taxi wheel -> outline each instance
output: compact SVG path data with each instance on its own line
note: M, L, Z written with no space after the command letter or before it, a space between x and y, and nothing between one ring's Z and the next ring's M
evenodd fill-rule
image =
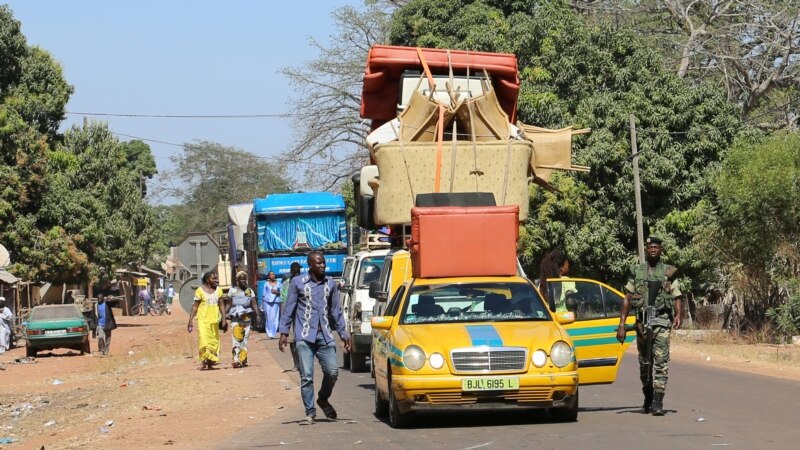
M367 371L366 354L362 353L358 353L351 351L349 355L350 363L350 371L353 373L359 373Z
M37 351L36 349L32 347L26 346L26 357L36 357L37 353Z
M571 406L562 408L551 408L550 411L551 417L554 422L562 423L567 422L573 422L577 421L579 404L579 397L577 389L576 392L574 402Z
M83 355L91 352L90 349L90 342L87 340L82 346L80 351L81 355Z
M392 428L404 428L408 426L411 420L410 414L405 414L400 411L393 389L391 387L391 379L389 377L387 387L388 385L389 399L388 404L389 423ZM391 369L389 369L389 373L391 373Z
M373 355L371 353L370 356L370 374L371 378L375 379L375 373L374 362L375 360Z
M377 380L374 387L375 416L379 418L384 417L389 413L389 406L388 401L383 399L377 386Z

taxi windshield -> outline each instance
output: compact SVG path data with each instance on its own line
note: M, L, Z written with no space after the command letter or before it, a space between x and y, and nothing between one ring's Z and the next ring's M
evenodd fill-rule
M401 324L410 324L444 322L510 321L527 320L551 320L543 301L531 284L519 282L486 282L484 283L461 283L415 286L411 290L403 307L401 318Z

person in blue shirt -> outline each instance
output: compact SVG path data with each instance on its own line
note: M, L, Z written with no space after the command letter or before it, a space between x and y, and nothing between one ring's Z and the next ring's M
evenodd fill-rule
M277 280L274 271L269 271L267 277L268 277L264 285L264 290L262 294L262 308L265 325L265 331L269 339L275 339L277 334L281 308L281 300L280 296L281 282Z
M152 297L147 287L144 287L139 290L138 296L140 300L143 305L143 314L148 315L151 304Z
M288 339L289 329L293 327L299 362L301 396L305 410L305 423L314 424L316 416L313 381L314 356L318 360L323 372L323 378L316 402L328 419L337 419L337 412L329 402L338 374L336 355L336 343L331 330L336 330L343 342L345 351L350 351L351 345L350 337L345 328L345 322L339 302L338 283L333 277L326 276L326 263L322 252L314 251L309 254L307 259L309 270L307 274L294 277L290 282L288 293L279 328L279 351L284 352Z
M102 293L98 294L97 311L97 322L96 333L98 341L98 348L102 356L108 355L111 340L112 330L117 328L112 309L109 304L105 301L105 295Z

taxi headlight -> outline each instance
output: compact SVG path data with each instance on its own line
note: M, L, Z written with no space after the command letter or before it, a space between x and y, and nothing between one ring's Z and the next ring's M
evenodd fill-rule
M533 352L532 361L534 365L538 368L543 367L546 363L547 359L547 355L545 351L541 349L539 349Z
M439 369L443 367L444 363L444 358L442 354L438 353L434 353L430 355L429 362L432 368L437 369Z
M411 370L417 371L421 369L424 365L426 358L424 351L420 347L412 345L405 349L403 356L403 362L405 366Z
M565 367L573 361L574 357L573 350L570 345L563 341L558 341L552 345L550 357L554 365L560 368Z

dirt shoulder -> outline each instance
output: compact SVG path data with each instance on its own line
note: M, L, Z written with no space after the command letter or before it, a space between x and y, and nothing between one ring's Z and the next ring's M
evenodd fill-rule
M796 381L800 381L800 346L791 344L783 345L770 345L766 344L750 345L742 343L722 333L704 333L702 339L695 338L692 334L685 336L673 336L671 348L671 358L698 364L724 368L737 371L757 374ZM632 346L634 353L636 346Z
M249 348L251 366L233 369L230 364L230 334L222 334L221 368L202 372L196 360L197 333L186 333L187 314L178 307L171 316L125 317L115 310L119 328L113 332L110 355L102 358L96 353L84 356L68 349L40 353L34 363L22 364L14 361L25 356L25 347L13 349L0 357L0 382L3 394L0 398L0 438L13 438L12 444L0 444L0 448L149 448L168 446L174 448L204 448L270 417L290 401L297 401L297 390L286 390L296 385L296 375L284 372L266 350L266 345L278 345L273 341L266 341L261 333L251 333ZM92 340L92 351L98 350L96 340Z

